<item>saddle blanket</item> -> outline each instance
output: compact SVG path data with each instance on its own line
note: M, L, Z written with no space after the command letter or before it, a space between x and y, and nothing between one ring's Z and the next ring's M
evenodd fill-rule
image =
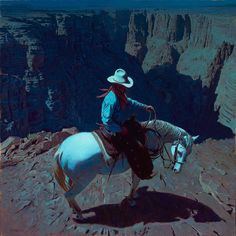
M114 163L117 157L118 157L122 154L121 153L117 151L110 141L103 135L101 130L100 129L92 131L92 134L97 142L98 142L100 148L102 152L103 157L105 161L108 166L112 166Z

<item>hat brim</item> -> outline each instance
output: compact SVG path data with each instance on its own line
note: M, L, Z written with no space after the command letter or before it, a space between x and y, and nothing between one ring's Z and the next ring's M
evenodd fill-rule
M114 81L114 76L111 76L107 78L107 82L108 81L111 83L119 84L125 86L123 87L131 88L132 87L134 83L132 78L128 77L127 78L129 82L127 83L121 83L115 80Z

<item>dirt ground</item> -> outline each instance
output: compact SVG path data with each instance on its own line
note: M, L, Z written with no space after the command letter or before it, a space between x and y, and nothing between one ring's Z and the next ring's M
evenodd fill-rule
M136 207L130 207L125 197L128 195L131 179L129 171L119 175L113 175L108 183L106 176L98 175L92 182L77 198L86 219L83 223L75 221L64 197L63 192L55 181L52 170L53 164L53 154L61 141L73 131L70 130L54 134L41 132L24 139L16 138L10 138L1 144L1 157L0 188L1 192L0 225L0 236L39 235L122 235L177 236L233 236L235 232L235 164L234 139L216 140L209 139L200 144L194 145L193 150L180 174L175 174L170 170L164 168L162 162L158 159L155 163L158 173L153 179L141 182L138 190L139 196ZM104 188L105 195L101 189Z

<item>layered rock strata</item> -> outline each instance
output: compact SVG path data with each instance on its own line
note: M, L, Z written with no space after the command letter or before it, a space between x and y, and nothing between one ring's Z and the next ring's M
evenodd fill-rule
M129 75L135 79L135 86L130 91L130 96L146 103L152 104L157 108L159 116L184 127L193 132L204 133L206 129L205 118L209 117L208 123L212 125L211 130L215 129L217 134L211 133L205 135L224 137L231 133L215 122L218 121L235 133L235 80L233 69L235 54L234 46L236 41L235 29L236 25L235 16L204 15L181 13L175 13L149 10L151 11L89 11L73 13L43 13L39 12L29 13L25 16L8 16L2 17L0 28L0 66L13 84L15 76L21 80L25 81L25 91L21 95L27 105L22 109L17 108L20 117L24 115L25 125L13 132L23 133L40 130L56 130L66 126L74 125L90 129L96 128L95 122L100 121L100 111L101 101L97 100L98 88L109 86L105 79L114 73L115 69L122 67L128 71ZM15 134L6 130L6 126L1 126L1 138L5 139L9 134ZM6 109L0 106L2 117L8 116ZM14 103L14 98L8 97L8 104ZM148 118L143 114L138 113L141 119ZM1 93L5 93L5 88L1 86ZM17 122L15 116L12 121Z

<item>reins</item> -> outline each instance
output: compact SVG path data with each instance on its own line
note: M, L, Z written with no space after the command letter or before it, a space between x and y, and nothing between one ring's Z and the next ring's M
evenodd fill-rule
M151 120L151 111L149 117L149 118L145 125L144 126L145 129L148 130L154 131L154 134L160 139L161 143L161 147L153 150L149 150L153 153L150 154L152 160L154 160L160 157L161 157L163 164L164 168L173 168L174 165L176 160L177 149L179 144L179 141L178 143L175 150L174 160L173 161L168 151L164 142L163 143L163 138L161 134L158 132L155 122L156 124L157 119L156 116L156 112L154 109L154 128L152 129L147 127ZM165 159L164 156L164 149L168 157L168 159ZM167 164L166 166L166 162L169 162L168 166Z
M152 116L152 112L150 112L148 121L145 122L147 123L143 126L146 131L149 130L153 132L157 136L161 143L161 147L153 150L148 149L153 153L150 153L150 157L152 160L156 160L157 158L161 157L164 168L168 169L173 168L174 164L175 165L177 154L178 146L180 143L180 139L178 139L178 142L176 146L174 155L174 159L172 160L171 156L168 151L164 142L162 136L157 129L156 123L157 121L156 111L155 110L153 111L154 117L154 121L153 128L148 128L148 124L150 123ZM116 159L113 164L110 170L110 172L107 181L108 182L115 166L117 161L117 159ZM164 155L164 151L165 151L168 157L168 159L165 159ZM166 164L167 161L170 164Z

